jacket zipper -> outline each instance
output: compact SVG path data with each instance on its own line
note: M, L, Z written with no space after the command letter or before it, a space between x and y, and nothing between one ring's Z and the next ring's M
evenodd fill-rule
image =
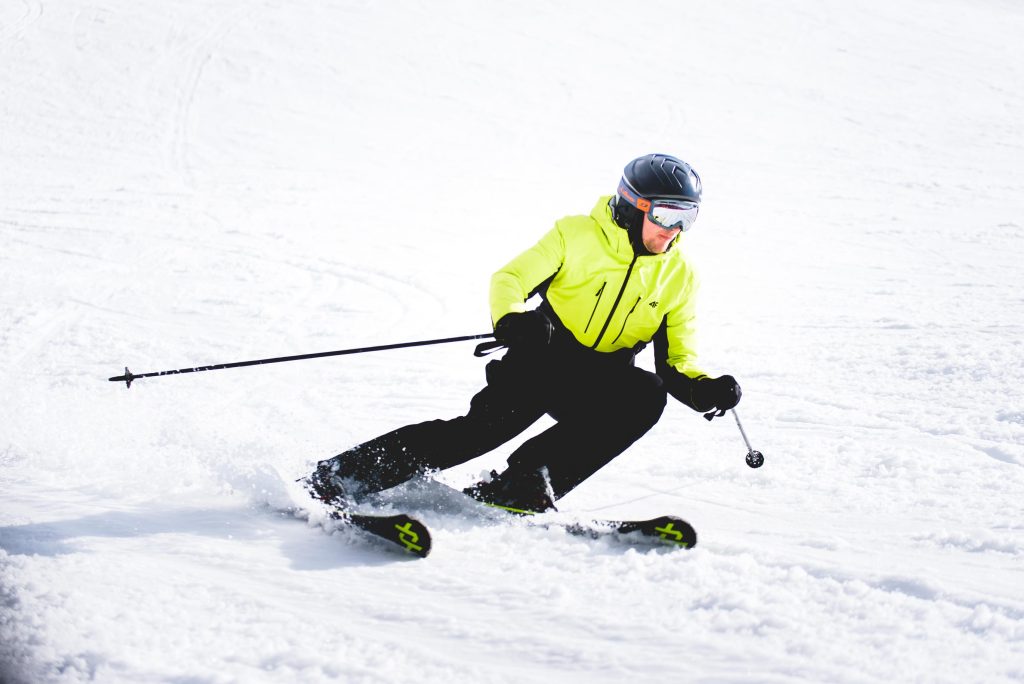
M595 342L590 349L596 349L604 335L610 323L627 285L633 268L639 256L634 255L627 271L621 287L612 306L609 314Z
M618 341L618 340L624 332L628 319L635 310L637 306L640 302L642 298L641 296L638 296L636 301L631 308L627 314L623 322L622 326L618 335L613 339L612 344Z
M606 280L601 286L595 295L596 299L594 309L593 309L584 332L585 334L589 329L590 325L596 312L600 302L602 294L607 284Z

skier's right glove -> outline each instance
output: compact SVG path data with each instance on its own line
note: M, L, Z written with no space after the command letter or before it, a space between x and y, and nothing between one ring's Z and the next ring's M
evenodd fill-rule
M510 347L539 348L549 344L553 333L553 325L544 313L536 309L524 312L514 312L504 315L496 324L494 334L496 340Z
M711 378L703 377L698 380L692 390L693 404L698 411L706 411L714 409L722 411L734 408L739 402L742 395L741 388L733 376L725 375L717 378Z

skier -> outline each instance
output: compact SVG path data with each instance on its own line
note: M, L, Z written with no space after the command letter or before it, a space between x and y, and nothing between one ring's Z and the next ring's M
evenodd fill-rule
M486 364L486 386L472 398L467 415L405 426L321 462L304 481L312 496L334 505L346 505L370 493L390 488L430 470L450 468L491 451L523 432L543 415L549 414L557 423L521 445L508 458L508 469L463 491L493 506L524 514L554 509L554 503L621 453L654 426L662 414L669 394L695 411L728 410L738 405L741 389L731 374L711 379L696 365L694 343L697 278L677 238L697 219L701 196L701 179L689 164L666 154L648 154L627 164L615 195L600 198L590 214L563 218L537 243L492 275L490 304L495 340L508 348L503 358ZM653 340L656 374L634 366L635 355ZM526 301L539 294L539 306L529 310Z

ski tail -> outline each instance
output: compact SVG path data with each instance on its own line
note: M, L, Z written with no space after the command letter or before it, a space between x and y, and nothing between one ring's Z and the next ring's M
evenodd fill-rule
M665 544L688 549L693 548L697 543L697 534L694 527L680 517L666 515L647 520L595 520L565 524L553 523L538 523L539 526L560 528L572 535L597 539L612 537L619 538L623 541L635 541Z
M361 514L333 508L331 514L333 518L395 545L408 553L421 558L425 558L430 554L432 543L430 533L425 524L415 518L403 513L392 515L377 515Z
M673 516L662 516L644 521L620 522L617 529L619 534L630 534L637 531L642 535L684 548L693 548L697 543L697 534L692 525L680 518Z

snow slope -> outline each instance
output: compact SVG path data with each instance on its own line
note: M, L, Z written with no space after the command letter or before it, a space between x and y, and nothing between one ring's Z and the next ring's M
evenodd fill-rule
M160 3L6 0L0 4L0 615L0 682L620 682L1002 682L1024 680L1024 170L1024 7L1006 0L817 1L680 3L340 1L301 7L276 0ZM488 331L488 275L566 214L587 212L598 195L612 192L626 160L657 149L690 159L706 181L701 221L683 243L702 267L702 359L710 371L734 373L745 388L739 414L767 464L750 471L736 426L672 404L655 430L560 504L578 516L684 515L702 534L693 552L631 549L424 508L436 545L429 560L412 561L341 532L326 534L315 508L307 521L275 512L299 497L292 483L318 460L403 423L461 414L482 381L482 363L462 344L137 381L130 389L105 381L126 366L137 372ZM513 444L440 477L456 487L503 463Z

